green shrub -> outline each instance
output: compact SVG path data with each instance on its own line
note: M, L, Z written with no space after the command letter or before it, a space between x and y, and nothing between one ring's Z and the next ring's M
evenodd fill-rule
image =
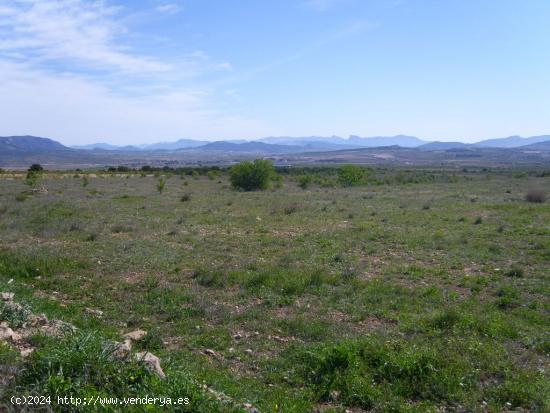
M159 177L157 184L157 186L156 186L159 193L160 194L162 194L165 188L166 182L166 180L163 176Z
M513 265L505 274L507 276L511 277L515 277L520 278L524 276L524 272L522 268L517 265Z
M258 159L253 162L247 161L241 162L230 169L230 179L231 183L234 188L241 189L246 191L263 190L267 189L269 185L270 179L274 173L274 170L271 162L267 160L262 160Z
M29 186L34 188L37 184L40 177L40 172L33 170L29 170L26 175L24 183Z
M298 184L301 188L305 190L306 189L310 186L313 180L311 176L312 175L304 175L298 178Z
M16 303L6 303L0 302L0 320L7 321L9 326L13 328L18 328L22 326L27 320L31 313L31 309L27 305Z
M39 172L43 171L43 167L39 164L32 164L28 169L29 172Z
M544 191L540 190L531 190L525 195L525 199L527 202L534 203L544 203L546 200L546 195Z
M338 173L338 181L342 186L346 187L355 186L361 184L363 180L365 173L364 169L358 166L354 165L344 165L339 168Z
M520 292L514 287L509 285L505 285L500 288L496 291L496 296L498 297L496 301L497 306L503 309L513 308L519 305Z

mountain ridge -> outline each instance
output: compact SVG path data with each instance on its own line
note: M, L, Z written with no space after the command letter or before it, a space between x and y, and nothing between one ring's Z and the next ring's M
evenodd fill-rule
M234 140L207 141L188 139L182 139L172 142L160 142L151 144L119 146L103 142L93 144L68 147L52 139L28 135L0 137L0 151L13 154L18 152L25 153L36 153L62 151L112 152L145 152L200 151L221 151L266 154L273 153L291 153L317 151L335 151L345 149L350 149L391 147L414 148L425 151L444 151L457 149L478 148L501 148L505 149L529 147L534 148L538 145L545 150L544 142L550 142L550 135L543 135L524 138L517 136L484 140L474 143L432 141L430 142L413 136L399 135L388 137L362 137L355 135L350 135L347 139L337 136L324 137L320 136L294 137L268 137L250 141Z

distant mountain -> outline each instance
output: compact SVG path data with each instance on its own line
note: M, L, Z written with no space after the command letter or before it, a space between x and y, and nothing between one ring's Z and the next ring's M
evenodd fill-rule
M546 141L540 142L539 143L535 143L519 147L518 148L518 149L525 150L535 150L550 151L550 140Z
M222 151L229 152L252 153L287 153L303 151L303 148L299 146L286 145L270 144L264 142L252 141L253 142L236 143L225 141L216 141L199 147L194 149L209 151Z
M428 165L446 163L476 165L550 165L550 136L529 138L519 138L521 143L531 143L520 147L501 148L497 147L481 147L471 144L463 144L459 142L434 142L417 145L420 139L406 136L365 138L351 136L349 140L336 137L322 138L317 137L301 138L300 145L281 144L256 141L247 142L223 141L205 143L201 146L173 150L167 149L144 149L134 146L118 147L114 150L104 149L115 145L99 144L92 150L69 148L50 139L31 136L0 137L0 168L25 168L34 163L39 163L48 169L83 168L102 167L108 165L128 165L134 167L145 165L177 165L202 163L229 164L242 159L252 159L256 157L267 157L275 161L319 163L349 163L360 162L376 164L393 163L397 164ZM504 143L509 145L516 139L506 139ZM403 147L407 145L416 145L416 147Z
M343 149L352 147L359 148L382 147L392 146L396 145L404 147L416 147L428 142L412 136L399 135L391 137L361 137L352 135L347 139L338 136L322 137L318 136L300 137L270 137L259 139L259 141L268 143L290 145L295 145L304 146L312 144L319 146L322 142L323 144L336 145ZM333 151L337 149L335 145Z
M326 137L318 136L310 136L306 137L267 137L256 140L262 142L273 144L291 145L295 145L304 146L310 144L317 144L324 143L322 144L342 145L344 146L349 144L348 140L337 136Z
M209 143L208 141L195 140L191 139L179 139L178 141L172 142L162 142L146 145L142 145L140 148L144 150L174 150L199 147Z
M347 141L350 144L368 148L393 146L397 145L406 148L414 148L424 144L429 143L416 137L403 135L398 135L391 137L362 137L351 135Z
M70 151L71 149L64 146L58 142L51 139L32 136L10 136L6 137L0 137L0 153L7 155L11 153L22 153L26 154L33 153L39 153L59 151Z
M106 143L92 143L94 144L82 145L75 145L70 147L74 149L89 150L99 149L104 150L118 150L120 146L113 145Z
M532 137L524 138L520 136L509 136L511 137L493 139L483 140L474 144L475 147L507 148L512 148L517 147L548 141L550 140L550 135L543 135L541 136L536 136Z
M460 148L466 148L471 146L471 144L467 144L460 142L447 142L435 141L416 147L421 150L436 151L441 151Z

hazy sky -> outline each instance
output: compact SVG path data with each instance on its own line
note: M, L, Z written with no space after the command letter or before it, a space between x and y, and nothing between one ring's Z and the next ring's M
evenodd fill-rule
M0 0L0 136L26 134L51 137L69 145L105 141L120 144L142 143L183 138L219 139L271 136L341 135L355 134L365 136L408 134L430 139L469 141L518 134L525 136L550 133L550 0L121 0Z

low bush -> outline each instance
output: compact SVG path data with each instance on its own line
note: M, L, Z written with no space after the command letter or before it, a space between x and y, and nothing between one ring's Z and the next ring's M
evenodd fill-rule
M338 181L342 186L346 187L355 186L361 184L363 180L365 173L364 169L358 166L354 165L344 165L338 169Z
M544 203L546 200L546 195L544 191L540 190L531 190L525 195L525 199L527 202L534 203Z
M310 176L312 175L303 175L298 178L298 186L305 190L306 189L310 186L313 180L314 179Z
M246 191L263 190L267 189L274 172L274 171L271 161L258 159L253 162L247 161L241 162L230 169L230 180L233 187L239 189Z

